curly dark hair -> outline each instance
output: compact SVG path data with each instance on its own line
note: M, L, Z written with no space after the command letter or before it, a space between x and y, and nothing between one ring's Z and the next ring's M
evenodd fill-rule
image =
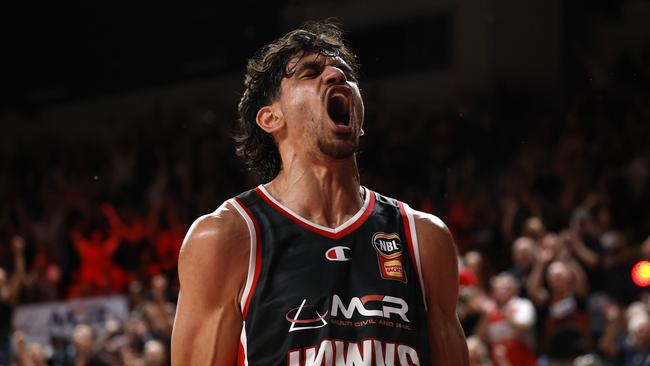
M244 83L246 88L238 106L238 112L239 116L234 136L237 156L242 160L248 170L252 172L264 181L269 181L276 177L281 170L282 164L277 145L273 137L258 126L256 122L256 117L260 108L273 102L278 97L282 78L291 77L294 71L288 69L287 64L295 55L310 53L318 53L328 56L338 55L351 67L353 79L358 78L359 66L352 50L345 42L343 38L343 32L335 20L328 19L323 21L307 22L299 28L288 33L282 37L263 47L248 61Z

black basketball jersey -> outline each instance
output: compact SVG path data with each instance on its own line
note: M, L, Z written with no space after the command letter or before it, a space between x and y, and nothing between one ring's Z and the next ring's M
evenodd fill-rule
M261 186L229 200L247 223L251 239L251 246L248 275L241 302L243 321L238 358L238 365L338 366L349 365L408 366L406 365L431 365L424 290L422 282L417 238L411 209L407 205L364 188L364 202L359 212L338 228L332 229L312 223L294 213L277 201Z

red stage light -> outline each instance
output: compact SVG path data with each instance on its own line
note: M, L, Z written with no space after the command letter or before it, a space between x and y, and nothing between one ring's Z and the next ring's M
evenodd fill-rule
M641 287L646 287L650 285L650 261L641 261L636 263L632 269L631 277L635 284Z

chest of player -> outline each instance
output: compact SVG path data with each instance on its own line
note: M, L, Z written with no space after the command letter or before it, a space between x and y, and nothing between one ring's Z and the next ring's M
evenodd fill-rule
M256 278L245 313L244 333L247 359L273 363L278 362L300 365L310 358L327 360L329 353L333 358L352 359L394 360L396 366L400 357L406 361L422 358L420 349L428 343L426 313L417 271L404 220L397 206L368 200L357 216L348 221L347 226L336 229L317 227L292 216L254 196L249 196L243 203L247 205L256 224L257 265Z
M265 214L257 213L260 224L261 265L258 281L251 300L250 311L279 315L291 331L322 325L328 322L342 327L360 325L366 326L396 322L397 327L412 328L408 304L418 304L422 302L418 295L419 287L400 218L372 215L353 231L339 238L330 238L301 226L289 219L273 212ZM315 319L312 325L309 319Z

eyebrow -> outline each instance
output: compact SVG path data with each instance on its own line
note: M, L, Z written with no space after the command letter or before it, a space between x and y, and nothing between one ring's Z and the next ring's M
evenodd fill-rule
M325 66L324 62L318 61L318 58L313 60L307 60L305 61L299 60L293 68L291 68L292 74L300 70L307 69L315 69L315 70L323 68ZM336 67L340 69L351 76L355 76L354 75L353 69L346 63L339 60L335 60L329 65Z
M310 60L312 61L299 61L293 68L294 72L305 69L317 69L315 70L322 68L323 64L322 62L318 62L314 60Z

